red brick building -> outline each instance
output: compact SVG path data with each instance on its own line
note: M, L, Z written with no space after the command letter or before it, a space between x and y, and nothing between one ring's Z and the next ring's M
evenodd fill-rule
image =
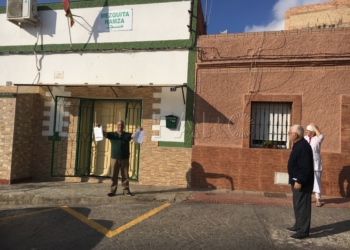
M323 163L322 187L324 195L350 196L350 84L350 28L335 28L235 34L229 34L201 36L198 42L195 95L195 120L194 143L192 155L192 186L226 189L279 192L290 192L290 187L285 184L287 164L291 146L287 139L288 126L299 124L305 127L312 122L318 125L325 137L321 152ZM270 148L263 148L266 144Z

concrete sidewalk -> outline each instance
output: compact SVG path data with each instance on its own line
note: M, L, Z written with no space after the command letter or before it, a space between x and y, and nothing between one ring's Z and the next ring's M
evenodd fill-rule
M138 185L131 182L130 185L130 189L134 196L128 197L123 195L121 185L119 184L116 197L108 197L107 194L110 188L110 182L95 183L89 182L75 182L53 181L51 182L30 182L8 185L0 185L0 206L3 205L77 205L100 204L107 204L145 202L153 201L166 202L177 202L186 201L191 192L186 189L181 189L174 187L149 186L143 185Z
M51 182L31 182L9 185L0 185L0 205L73 205L130 203L147 202L153 201L162 202L212 203L223 204L246 204L272 206L292 206L292 200L290 195L274 193L222 190L211 190L187 188L180 188L168 186L160 186L140 185L136 183L130 183L131 192L135 195L132 197L127 197L122 194L121 186L118 187L117 195L113 197L108 197L107 194L110 186L110 182L95 183L87 182L75 182L53 181ZM322 202L324 207L337 208L350 208L350 198L334 197L323 197Z

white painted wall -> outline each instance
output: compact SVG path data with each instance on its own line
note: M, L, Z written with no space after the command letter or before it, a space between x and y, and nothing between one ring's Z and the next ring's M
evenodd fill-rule
M155 123L152 127L152 130L159 131L159 136L152 136L151 140L154 141L179 142L184 142L185 120L185 116L186 106L184 103L181 88L177 88L176 92L171 92L169 87L163 87L161 93L153 93L153 97L162 99L160 103L154 103L152 108L160 109L160 114L153 114L152 118L154 119ZM173 115L178 117L178 126L176 129L172 129L166 128L166 120L165 115ZM183 88L185 99L186 97L186 88Z
M128 52L122 53L118 52L100 53L88 53L80 54L76 53L66 54L46 54L43 56L37 55L41 65L40 78L35 79L37 72L35 55L0 55L0 69L7 69L1 70L0 79L0 85L5 85L7 81L12 81L13 84L36 84L40 82L43 84L82 84L86 83L99 85L110 84L114 85L117 83L124 84L147 85L150 83L157 85L176 84L181 85L187 82L188 51L160 51L156 52Z
M100 11L107 9L101 7L77 9L71 9L76 23L71 29L72 43L98 43L121 42L150 41L190 39L190 33L187 27L189 23L189 17L190 1L176 2L132 5L114 6L108 6L109 10L128 9L133 9L133 29L130 31L124 31L98 32L97 18ZM67 20L64 10L51 10L49 11L40 11L38 14L42 21L41 36L39 44L70 44L69 30ZM37 28L28 24L21 28L6 20L6 14L0 14L0 46L34 45L36 40Z
M91 85L114 85L118 83L122 85L147 85L151 83L155 85L182 85L187 82L189 50L170 50L167 51L107 52L89 53L46 53L38 56L40 71L38 72L36 66L36 59L34 54L0 54L0 86L10 81L14 84L45 84L74 85L87 83ZM174 40L186 40L190 38L190 34L188 30L190 1L182 1L179 2L132 5L109 7L110 10L125 9L133 8L133 29L129 31L98 32L97 16L101 10L106 11L102 7L96 8L72 9L73 14L81 17L75 17L76 24L70 29L73 46L76 42L80 44L91 43L108 43ZM156 141L184 142L185 112L181 88L174 92L170 92L170 87L163 87L161 93L154 93L156 98L161 98L161 104L154 104L154 108L160 108L161 114L153 116L156 120L152 130L159 130L159 136L151 138ZM59 44L70 44L68 23L63 10L56 11L40 11L39 15L42 21L38 45ZM0 46L15 46L34 45L37 39L38 28L28 25L21 28L6 20L6 14L0 14ZM54 101L44 103L51 109L43 114L49 116L49 121L44 121L43 125L49 127L48 131L43 131L42 136L49 136L53 135ZM165 116L171 114L178 116L180 120L177 129L173 130L167 129L165 125ZM64 125L63 117L69 115L59 109L57 118L59 122L56 129L63 136L68 136L61 130ZM58 86L53 88L54 95L70 96L70 92L63 92L63 86ZM186 87L183 92L186 98Z

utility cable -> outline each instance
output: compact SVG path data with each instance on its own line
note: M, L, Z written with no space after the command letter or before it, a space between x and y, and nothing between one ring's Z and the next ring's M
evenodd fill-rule
M70 41L70 47L73 48L72 45L72 40L70 28L71 28L70 25L69 21L69 17L67 17L68 26Z
M40 78L41 68L40 63L39 63L36 51L36 48L39 40L40 32L42 26L42 22L40 18L41 17L37 17L37 18L39 25L37 32L37 38L34 48L34 53L36 62L37 74L35 78L34 79L32 84L34 84L37 78L38 78L38 82Z

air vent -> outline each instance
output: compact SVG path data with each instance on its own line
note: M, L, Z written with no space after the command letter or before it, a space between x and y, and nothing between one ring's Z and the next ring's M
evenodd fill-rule
M24 15L22 14L23 8L23 0L8 0L7 5L7 18L20 18Z
M7 20L12 22L17 25L21 26L22 23L29 23L33 25L36 25L37 13L37 0L7 0Z

